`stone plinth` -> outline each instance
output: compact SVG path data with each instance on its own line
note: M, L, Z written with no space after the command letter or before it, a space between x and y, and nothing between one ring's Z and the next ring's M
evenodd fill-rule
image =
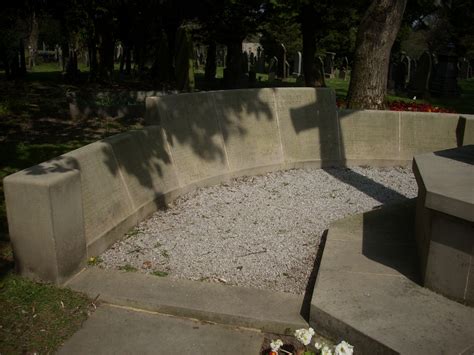
M414 156L413 167L419 188L416 217L416 237L421 266L422 279L425 286L450 298L470 304L474 304L474 155L474 144L463 147Z

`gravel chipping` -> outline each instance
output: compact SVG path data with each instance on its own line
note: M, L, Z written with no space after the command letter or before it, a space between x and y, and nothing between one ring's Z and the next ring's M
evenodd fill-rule
M142 272L171 278L207 281L287 292L297 294L303 294L311 273L322 235L332 221L382 205L415 197L417 193L417 185L410 168L388 168L354 167L356 168L296 169L270 173L261 176L243 177L216 186L198 189L177 199L165 210L158 211L127 234L126 238L116 243L100 257L100 267Z

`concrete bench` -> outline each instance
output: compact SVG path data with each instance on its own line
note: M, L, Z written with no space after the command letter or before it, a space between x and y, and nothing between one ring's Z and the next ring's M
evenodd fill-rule
M361 111L337 110L334 92L329 89L291 88L278 88L209 92L146 98L146 119L150 127L117 135L91 144L5 178L4 183L10 236L19 273L32 278L62 284L84 267L88 257L100 254L140 221L181 194L201 186L216 184L238 176L257 174L284 169L309 166L313 167L363 165L381 166L409 164L415 154L454 147L474 139L473 117L447 114L379 111Z

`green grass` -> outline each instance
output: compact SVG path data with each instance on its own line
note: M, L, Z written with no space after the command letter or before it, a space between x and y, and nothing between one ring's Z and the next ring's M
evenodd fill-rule
M168 272L156 270L151 273L151 274L155 276L161 277L165 277L168 276Z
M0 354L37 353L41 354L52 353L68 338L81 327L83 321L87 319L91 301L85 296L67 289L60 289L50 285L40 284L27 280L11 273L7 273L0 280Z
M127 265L120 266L118 269L122 271L129 272L134 272L138 271L138 269L129 264L125 264Z

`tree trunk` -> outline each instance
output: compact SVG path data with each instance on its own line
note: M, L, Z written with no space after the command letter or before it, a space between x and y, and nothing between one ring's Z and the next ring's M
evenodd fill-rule
M233 39L228 41L226 45L227 47L226 67L224 71L224 83L227 88L236 88L240 87L243 75L242 70L242 39Z
M20 39L19 48L20 55L19 62L20 63L19 68L19 75L21 76L25 74L26 74L26 67L25 50L24 43L23 39Z
M216 42L211 40L211 41L207 50L206 60L205 67L205 80L209 82L214 81L216 76L216 71L217 67L216 62Z
M100 79L107 81L111 80L113 75L114 65L114 51L115 43L112 37L111 33L109 29L103 29L101 35L101 39L99 49L99 55L100 57L98 70Z
M39 29L38 21L36 15L37 14L33 11L30 21L31 21L30 26L30 34L28 39L29 57L29 65L30 69L34 67L36 64L36 59L38 43Z
M387 89L387 83L389 64L390 52L400 27L407 0L374 0L365 14L359 26L356 42L356 47L354 59L354 67L352 71L348 95L347 98L348 108L357 109L380 109L384 107L384 101Z
M90 71L89 76L92 81L96 80L97 79L98 71L98 63L97 56L96 39L92 38L89 43L89 67Z

